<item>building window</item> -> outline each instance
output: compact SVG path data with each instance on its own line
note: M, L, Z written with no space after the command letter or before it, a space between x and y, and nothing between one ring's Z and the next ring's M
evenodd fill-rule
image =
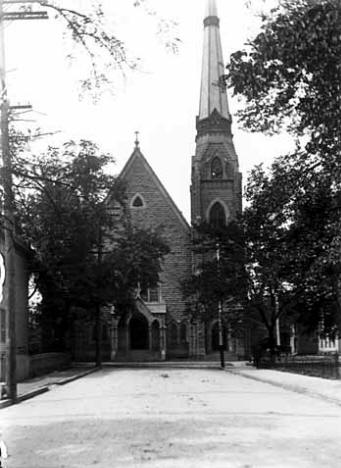
M211 167L211 178L214 179L222 179L223 177L223 169L221 161L218 157L215 157L212 162Z
M176 323L172 321L172 322L169 323L167 327L167 341L170 347L174 347L177 345L178 341L178 328Z
M138 194L136 194L132 200L131 205L131 207L136 208L144 208L145 206L145 204L142 196Z
M141 291L141 298L146 302L161 302L161 289L159 285L153 288L148 288Z
M216 228L222 227L226 225L226 218L225 211L221 203L217 202L215 202L211 208L209 214L209 224Z
M187 341L187 327L186 323L183 322L180 327L180 340L182 343L186 343Z

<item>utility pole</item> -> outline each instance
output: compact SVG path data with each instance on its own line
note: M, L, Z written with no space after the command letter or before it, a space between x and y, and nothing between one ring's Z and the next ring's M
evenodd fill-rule
M6 345L7 358L6 369L6 393L8 398L15 400L17 395L16 378L16 349L15 316L15 288L14 227L13 204L12 177L12 173L11 160L9 148L8 121L9 105L7 95L5 68L4 29L4 14L2 0L0 0L0 28L1 34L0 39L1 43L0 60L1 92L1 147L3 170L4 210L4 236L5 264L7 280L6 309L6 324L7 328Z
M278 295L279 294L275 293L275 319L276 337L276 345L279 346L281 345L280 326L279 309L279 302Z
M0 0L0 76L1 86L0 90L1 108L1 143L2 169L3 173L2 180L4 192L4 217L3 228L4 234L5 266L7 279L6 290L6 325L7 329L6 338L6 352L7 356L6 369L6 393L8 398L15 400L17 396L16 371L16 318L15 295L15 249L14 238L15 234L14 217L14 202L12 178L12 165L9 142L9 112L10 108L8 99L6 81L5 49L4 32L4 24L5 20L37 19L47 19L47 12L34 12L30 11L8 12L4 12L4 4L19 3L35 3L33 2L25 2Z
M218 302L218 326L219 342L219 346L220 358L221 368L224 369L225 367L224 346L223 334L222 313L222 302L220 299ZM216 256L218 272L218 281L220 278L219 279L220 268L220 247L218 242L216 245Z

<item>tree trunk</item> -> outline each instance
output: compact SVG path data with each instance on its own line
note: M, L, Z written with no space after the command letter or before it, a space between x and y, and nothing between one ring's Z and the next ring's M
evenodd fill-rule
M95 350L96 350L95 356L95 360L96 366L101 366L102 362L101 347L101 336L101 309L99 304L96 304L95 311L95 316L96 336L96 346Z

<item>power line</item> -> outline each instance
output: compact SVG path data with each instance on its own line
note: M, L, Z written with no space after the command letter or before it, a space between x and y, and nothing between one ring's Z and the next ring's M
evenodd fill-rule
M24 11L20 12L7 12L2 15L3 20L15 21L13 20L29 20L44 19L48 19L48 15L47 12L43 11Z

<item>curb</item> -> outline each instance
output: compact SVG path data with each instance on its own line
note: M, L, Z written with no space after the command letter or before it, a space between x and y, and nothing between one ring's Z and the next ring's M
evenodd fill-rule
M52 387L56 385L61 386L86 376L99 370L100 367L93 368L78 374L74 376L68 377L57 382L46 385L30 391L23 394L17 397L15 401L7 399L0 401L0 409L2 409L22 402L29 399L34 398L34 397L47 392L51 390Z
M317 392L311 391L307 388L288 384L283 384L264 378L254 376L233 370L228 369L226 371L232 374L244 377L245 378L263 383L266 383L279 388L312 397L336 405L340 407L341 405L341 400L337 399L327 396Z
M181 362L177 363L165 361L153 362L123 362L117 361L115 362L104 362L102 366L106 368L135 369L143 369L147 368L154 369L186 369L190 370L192 369L196 370L200 369L213 370L222 370L220 364L213 361L208 361L208 363L191 363ZM226 362L224 367L233 367L233 363Z
M7 399L0 401L0 409L5 408L12 405L17 404L21 402L39 395L46 392L50 390L48 386L44 386L39 388L25 393L19 396L18 395L15 401L14 401Z
M39 388L25 393L17 397L17 399L12 403L16 404L21 402L39 395L47 392L50 390L49 386L44 386Z
M69 377L50 385L57 385L61 386L79 379L95 372L101 369L101 367L96 367L91 369L90 369L74 376Z

